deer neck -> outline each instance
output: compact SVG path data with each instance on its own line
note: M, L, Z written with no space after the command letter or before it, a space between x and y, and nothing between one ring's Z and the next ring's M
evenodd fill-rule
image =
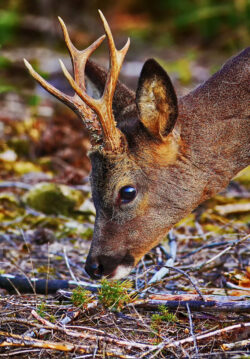
M213 192L217 192L226 186L230 179L236 175L240 170L250 164L250 110L249 105L250 53L250 47L235 57L229 60L219 71L203 84L179 100L179 118L177 122L177 128L184 144L183 149L183 156L189 159L193 167L200 171L207 179L209 191Z

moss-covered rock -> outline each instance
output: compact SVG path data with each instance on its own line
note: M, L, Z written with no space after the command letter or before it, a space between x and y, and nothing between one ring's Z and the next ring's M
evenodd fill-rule
M64 185L60 185L53 183L40 183L35 185L31 190L24 195L23 199L26 204L38 211L40 211L46 214L59 214L68 215L78 209L85 199L83 193L79 191Z

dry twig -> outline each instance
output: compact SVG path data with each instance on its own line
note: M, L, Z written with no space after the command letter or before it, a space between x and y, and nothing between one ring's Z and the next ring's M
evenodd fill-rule
M131 348L135 348L141 350L149 350L147 349L155 347L149 344L146 344L129 341L122 340L111 337L107 335L105 336L95 335L88 333L79 332L70 330L64 327L61 327L50 322L39 316L36 311L32 310L31 314L38 320L45 325L51 328L51 329L63 332L67 335L72 337L85 339L92 340L96 342L96 340L105 342L109 344L114 344L123 347L127 348L129 351Z
M225 343L221 345L221 348L224 350L228 350L241 348L246 347L250 345L250 339L245 339L247 340L244 340L232 343Z
M239 329L244 329L248 327L250 327L250 322L246 323L243 323L231 326L217 330L204 334L196 336L196 340L198 341L199 340L205 339L226 333L232 331ZM173 342L166 345L165 348L177 347L182 345L186 343L192 343L194 340L193 336L180 340L174 341Z

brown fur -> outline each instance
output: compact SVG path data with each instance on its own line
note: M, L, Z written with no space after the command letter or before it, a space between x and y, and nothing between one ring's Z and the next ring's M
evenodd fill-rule
M179 133L173 131L170 135L165 138L163 142L157 143L151 143L150 147L145 146L143 152L145 160L148 164L148 166L153 166L157 163L160 167L164 167L175 163L180 152L180 148L184 146L183 142L180 137Z
M88 261L102 261L103 252L111 260L119 255L119 261L114 261L113 270L129 252L136 264L142 256L159 242L173 225L196 207L200 203L225 187L235 174L250 163L249 157L250 153L249 88L249 59L250 49L247 49L236 57L228 61L226 65L206 82L187 95L179 99L179 114L173 131L163 137L162 141L156 132L162 133L161 125L157 128L141 119L145 127L133 133L134 142L128 153L119 158L106 156L105 160L110 164L106 168L105 177L97 170L98 166L102 167L103 160L97 159L95 152L91 157L93 168L92 180L93 194L99 189L99 198L98 205L94 194L97 210L97 215L94 236L89 256ZM134 201L120 208L115 202L115 198L120 188L126 185L134 185L139 193ZM148 103L150 96L147 91L152 91L149 84L145 81L147 89L143 88L143 95L139 100ZM171 101L165 106L157 106L155 117L151 122L160 117L157 112L166 113L167 109L171 105ZM138 116L134 108L130 113L131 118ZM163 89L159 88L158 93L162 99ZM110 274L108 272L103 268L103 274ZM150 98L156 96L154 91ZM133 136L128 132L126 137ZM118 126L123 126L119 121Z

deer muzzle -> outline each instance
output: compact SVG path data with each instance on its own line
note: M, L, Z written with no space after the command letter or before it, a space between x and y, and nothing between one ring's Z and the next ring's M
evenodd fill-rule
M107 277L110 279L120 279L128 275L132 269L134 265L134 258L128 253L124 255L119 255L113 256L101 255L95 256L90 253L87 258L85 269L89 276L94 279L100 279L103 277Z

